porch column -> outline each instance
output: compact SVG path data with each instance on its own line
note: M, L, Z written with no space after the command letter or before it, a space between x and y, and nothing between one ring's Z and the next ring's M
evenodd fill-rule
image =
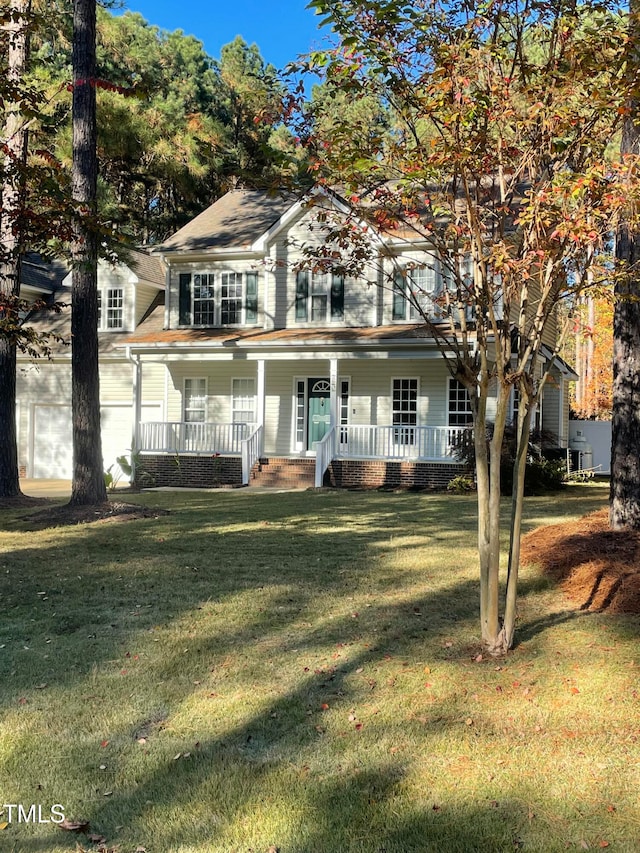
M330 359L330 420L331 426L335 428L338 424L338 359Z
M142 405L142 368L140 356L138 355L132 358L133 364L133 417L131 447L131 483L135 478L135 459L136 453L139 449L139 439Z
M264 431L265 423L265 360L260 358L257 362L257 388L256 386L257 404L256 413L258 426L262 427L262 438L259 453L263 454Z

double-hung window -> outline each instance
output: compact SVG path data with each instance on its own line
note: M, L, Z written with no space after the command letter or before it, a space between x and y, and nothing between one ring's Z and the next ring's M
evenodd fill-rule
M241 423L252 424L256 423L256 401L255 380L252 378L234 378L232 381L232 423Z
M435 260L433 263L399 271L395 274L393 288L392 319L396 321L410 320L417 321L425 318L432 319L435 313L435 307L434 300L438 292L439 275Z
M225 271L217 273L181 273L179 277L179 326L233 326L258 323L257 272L235 272Z
M183 420L188 423L203 423L206 419L207 389L207 378L199 377L197 378L185 378L184 383L183 408Z
M296 280L295 319L299 322L306 322L319 323L344 319L344 276L332 273L302 270L297 273Z
M416 439L418 384L418 378L399 378L392 381L392 418L394 429L394 444L399 445L415 445Z
M214 276L211 274L193 274L192 295L193 324L199 326L210 326L215 325L215 313Z
M471 426L473 419L471 401L466 387L457 379L449 377L448 412L448 426L464 427Z
M98 330L120 330L124 329L124 289L121 287L113 287L111 288L104 288L98 291Z

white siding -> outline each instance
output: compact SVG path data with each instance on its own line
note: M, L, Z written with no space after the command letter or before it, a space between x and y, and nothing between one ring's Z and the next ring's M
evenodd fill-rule
M135 322L137 326L157 295L158 289L143 283L138 283L135 288Z

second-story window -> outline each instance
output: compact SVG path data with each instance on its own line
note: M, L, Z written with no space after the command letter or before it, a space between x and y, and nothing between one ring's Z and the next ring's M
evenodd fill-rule
M340 320L344 318L344 276L330 273L302 270L297 273L296 284L295 315L296 321L318 323Z
M258 319L257 272L221 272L217 273L181 273L179 277L179 326L234 326L257 323Z
M98 329L102 331L107 330L119 330L124 329L124 289L119 287L117 288L104 288L98 291Z
M436 312L435 299L439 289L439 281L440 277L435 264L417 267L397 272L394 277L393 292L392 317L394 321L410 320L418 321L424 318L433 318Z

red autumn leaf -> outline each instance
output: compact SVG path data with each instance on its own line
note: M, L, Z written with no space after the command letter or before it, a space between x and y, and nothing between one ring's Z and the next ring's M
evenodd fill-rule
M109 741L107 740L103 740L100 745L102 748L106 748L109 744Z
M575 695L580 693L580 691L578 688L574 687L571 688L571 693Z
M321 708L323 711L329 709L329 704L325 703L322 703Z
M355 724L355 729L358 731L362 730L364 724L360 722L359 722Z

